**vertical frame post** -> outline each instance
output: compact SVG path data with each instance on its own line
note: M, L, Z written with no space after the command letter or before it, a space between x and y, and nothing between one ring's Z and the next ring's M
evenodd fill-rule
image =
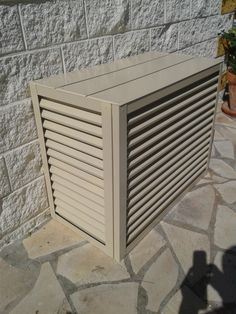
M46 150L44 135L40 110L39 100L35 83L31 82L30 84L30 88L33 105L34 112L35 116L36 124L38 135L40 145L42 160L47 191L50 209L51 216L55 219L55 213L54 200L52 191L51 186L51 182L49 169Z
M212 129L211 138L209 146L209 151L207 165L206 173L207 173L207 169L208 171L211 156L213 141L214 141L215 125L215 121L217 112L217 108L219 99L219 94L221 78L222 72L223 64L221 64L219 70L219 75L217 91L216 99L215 104L215 109L214 116L212 124Z
M104 199L105 209L104 207L105 215L105 229L106 247L106 251L109 256L114 257L114 243L113 212L113 178L112 145L112 115L111 104L105 103L102 106L102 123L103 145L103 156L104 178Z
M126 252L126 242L127 230L126 226L127 214L127 106L121 106L112 105L113 137L113 173L114 179L113 183L114 199L114 257L118 262L125 256Z

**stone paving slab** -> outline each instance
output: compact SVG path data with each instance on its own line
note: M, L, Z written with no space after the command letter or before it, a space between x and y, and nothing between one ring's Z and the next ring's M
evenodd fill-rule
M57 269L57 273L65 277L72 282L78 284L85 284L97 282L110 281L116 281L129 278L129 274L126 269L112 259L106 255L100 250L89 244L82 247L76 248L65 254L59 257L58 262Z
M236 181L230 181L220 184L218 184L214 185L217 190L225 202L229 204L232 204L236 202Z
M0 257L0 313L3 313L4 308L11 308L11 304L19 301L26 294L32 289L34 282L34 276L37 276L37 273L35 269L30 269L30 267L27 269L23 269L15 267L10 264L6 261ZM33 274L32 270L35 272Z
M165 241L163 237L155 230L151 230L147 236L129 253L129 257L134 273L138 273L143 266L164 246L166 242Z
M21 241L16 241L15 243L7 247L0 252L0 313L5 314L4 307L7 313L14 308L17 303L31 291L39 275L40 269L40 263L33 261L29 260L27 253L24 248Z
M166 249L160 256L151 266L147 271L143 279L142 287L147 291L148 298L147 307L148 310L156 312L159 308L160 304L175 285L177 281L178 275L178 266L175 261L169 249Z
M49 223L44 226L39 230L23 241L24 246L26 249L30 258L34 259L43 256L47 255L59 250L75 245L79 243L84 239L79 235L55 220L51 220Z
M216 130L218 129L215 129L214 138L214 140L215 142L219 140L224 140L224 137Z
M235 147L236 143L236 129L234 128L222 126L220 125L221 126L216 126L216 128L221 136L222 136L222 138L226 140L230 140ZM236 125L236 122L235 123Z
M228 181L228 179L222 177L212 174L212 184L213 182L216 183L223 183Z
M205 252L206 256L206 261L210 262L210 243L208 238L206 235L195 232L182 228L162 222L161 224L178 259L186 275L192 266L194 261L194 252ZM196 281L200 279L205 273L205 267L198 267L198 271L196 275L193 279ZM198 265L201 266L203 265Z
M174 206L170 213L167 215L167 219L182 222L180 223L185 223L191 226L194 226L201 229L206 230L208 229L212 215L215 199L215 192L213 187L209 184L189 192L176 206ZM206 179L204 183L209 183Z
M216 116L215 122L217 126L219 123L222 127L222 125L225 126L229 126L233 128L236 128L236 119L229 117L223 113L221 112L219 112Z
M65 307L65 296L61 287L49 263L46 263L42 265L39 276L33 288L26 297L21 300L21 302L9 313L12 314L33 313L56 314L61 311L62 307L65 309L64 314L69 308L68 303Z
M214 145L218 152L220 153L221 157L225 158L234 159L234 149L233 144L229 141L217 141L219 142L215 142Z
M212 158L216 156L216 149L214 144L212 145L211 156Z
M161 312L161 314L175 314L180 313L180 314L184 313L188 314L193 313L197 313L201 314L206 313L206 309L208 306L195 294L186 286L182 286L180 290L178 290L176 294L172 297L166 306Z
M235 295L236 287L235 274L236 260L236 256L229 253L217 252L214 262L214 267L212 271L213 275L210 281L207 292L208 292L208 300L216 303L220 306L223 304L222 299L226 302L236 302L236 293Z
M223 249L227 249L232 246L236 246L236 212L231 209L230 208L225 206L219 205L217 210L216 219L214 230L214 241L217 246Z
M236 121L218 112L217 123L209 172L198 183L169 213L159 225L148 234L128 255L122 263L117 263L69 229L57 222L52 220L29 237L5 248L0 254L0 314L7 314L108 314L195 314L236 313L236 186L236 164L235 160L236 144Z
M106 313L119 314L137 314L137 304L138 288L138 284L129 282L130 283L122 283L115 285L107 284L109 285L102 285L90 288L76 292L71 297L72 300L78 313L83 314L102 314Z
M221 176L228 179L232 179L236 180L236 171L225 162L223 160L212 158L210 162L210 168L216 175Z

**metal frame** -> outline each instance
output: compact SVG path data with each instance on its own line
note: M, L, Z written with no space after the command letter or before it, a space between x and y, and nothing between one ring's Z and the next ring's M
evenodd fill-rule
M115 259L119 261L123 258L126 253L126 219L127 197L127 107L125 106L123 107L113 106L112 110L113 126L113 175L114 179L113 183L114 197L114 202L113 206L114 212L114 255Z
M210 159L211 155L213 142L214 138L215 129L214 128L216 116L217 111L217 107L219 99L219 95L220 91L221 81L223 70L223 64L220 65L219 74L218 85L216 98L215 101L215 112L213 121L212 125L212 129L211 140L209 147L209 153L207 165L207 168L209 168Z

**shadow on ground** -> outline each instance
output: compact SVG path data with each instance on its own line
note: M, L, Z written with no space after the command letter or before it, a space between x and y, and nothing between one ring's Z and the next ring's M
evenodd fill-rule
M193 265L189 270L181 286L182 301L179 310L178 314L197 314L201 313L212 314L231 314L236 313L236 246L231 247L222 254L221 262L217 265L213 264L207 264L207 260L205 251L195 251L193 255ZM198 298L198 302L196 302L196 297ZM194 292L193 295L190 291Z

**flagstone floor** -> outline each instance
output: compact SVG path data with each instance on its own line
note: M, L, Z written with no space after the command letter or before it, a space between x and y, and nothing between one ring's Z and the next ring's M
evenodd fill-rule
M64 226L52 220L30 236L3 249L0 254L0 313L29 314L63 314L67 313L92 314L161 314L236 313L236 160L236 121L217 111L216 128L209 173L183 198L130 254L119 264L114 261Z

